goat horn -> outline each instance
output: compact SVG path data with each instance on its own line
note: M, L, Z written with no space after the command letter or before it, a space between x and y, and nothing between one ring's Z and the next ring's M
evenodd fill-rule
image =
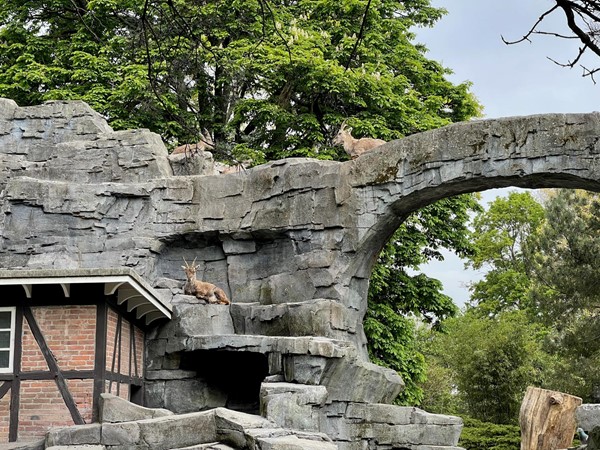
M195 266L196 257L195 257L192 263L192 266Z

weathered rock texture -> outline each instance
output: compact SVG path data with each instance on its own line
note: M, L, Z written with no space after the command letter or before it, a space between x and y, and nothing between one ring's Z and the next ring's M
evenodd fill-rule
M582 404L577 408L576 413L576 418L577 426L582 428L584 431L589 432L594 428L600 425L600 404Z
M86 450L126 449L147 450L188 449L212 449L285 450L333 450L337 448L328 436L318 433L310 433L299 430L282 429L273 422L260 417L220 408L207 411L176 415L164 411L138 407L110 395L103 395L102 413L100 417L100 423L94 424L51 429L44 442L46 449L61 450Z
M276 161L232 175L211 175L214 163L208 154L196 161L170 160L160 138L147 130L114 132L99 115L82 102L50 102L36 107L18 107L12 100L0 100L0 267L15 269L130 267L150 283L174 308L174 320L149 335L148 378L149 405L186 412L224 405L250 411L262 410L269 419L333 435L342 449L401 448L437 449L455 445L460 424L451 418L426 416L414 410L393 409L389 423L376 420L402 385L396 374L368 363L362 326L370 271L381 248L409 213L432 202L456 194L507 186L600 189L600 114L547 115L461 123L388 143L358 159L342 163L302 159ZM183 294L182 258L199 262L198 277L222 287L234 304L230 307L205 305ZM282 392L269 384L261 386L263 378L297 384L301 392ZM291 397L297 409L311 414L302 419L279 413ZM437 426L432 443L416 436ZM403 445L393 436L400 429L411 430Z

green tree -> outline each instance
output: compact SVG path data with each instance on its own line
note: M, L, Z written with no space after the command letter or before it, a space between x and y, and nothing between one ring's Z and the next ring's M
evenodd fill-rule
M512 192L506 197L498 197L490 205L488 209L474 217L472 234L475 250L474 255L470 257L467 265L477 270L484 268L488 270L482 280L475 282L470 286L471 294L471 305L477 305L481 314L495 314L505 310L528 308L530 284L524 252L524 247L530 235L535 232L544 220L544 207L527 192Z
M480 210L476 195L464 195L442 200L423 208L410 216L396 232L379 256L379 261L371 277L369 293L369 306L364 325L369 341L368 347L371 359L378 364L395 369L404 379L406 387L397 401L406 404L418 404L423 398L422 384L425 378L425 368L424 357L417 347L415 322L422 322L439 329L444 320L455 315L458 309L451 298L441 292L442 288L440 281L419 272L419 267L433 259L442 260L441 248L449 249L461 256L470 255L473 251L467 230L469 213Z
M520 405L527 386L544 384L544 369L548 366L549 360L542 347L546 330L541 326L530 322L526 314L518 310L503 312L494 317L482 317L473 310L468 310L464 315L447 321L445 327L446 333L436 333L428 347L427 353L433 364L447 369L451 374L453 394L456 398L453 404L456 413L463 414L485 422L501 424L513 424L517 422Z
M532 298L539 317L554 330L549 350L565 359L555 378L555 383L567 391L583 397L588 401L597 401L600 397L600 376L596 373L600 359L600 308L600 269L598 263L600 252L600 196L595 193L565 189L555 191L545 202L545 221L543 227L533 236L527 249L533 283Z
M444 12L429 5L429 0L391 1L343 0L308 0L289 2L269 2L262 0L209 1L149 0L142 2L106 0L80 0L28 1L6 0L0 13L0 95L14 99L23 106L51 99L82 99L107 117L115 128L144 126L162 135L168 143L193 142L205 128L213 135L218 150L225 154L249 152L256 162L291 156L343 157L343 151L331 149L330 140L344 117L358 134L391 139L473 117L480 108L468 90L468 83L455 85L446 80L448 70L424 56L425 49L412 43L411 26L431 26Z

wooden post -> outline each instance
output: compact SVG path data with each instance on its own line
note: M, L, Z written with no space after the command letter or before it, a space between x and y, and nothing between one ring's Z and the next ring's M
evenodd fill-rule
M581 398L564 393L532 387L528 387L520 409L521 450L549 450L564 449L571 446L576 427L575 410L582 402Z

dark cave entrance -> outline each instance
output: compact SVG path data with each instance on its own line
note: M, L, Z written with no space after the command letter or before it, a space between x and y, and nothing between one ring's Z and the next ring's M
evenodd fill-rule
M213 392L218 392L224 400L223 406L229 409L252 414L259 414L260 402L260 387L262 382L269 373L268 359L266 354L249 352L214 350L200 350L182 353L180 369L194 371L199 379L206 383L207 389Z

